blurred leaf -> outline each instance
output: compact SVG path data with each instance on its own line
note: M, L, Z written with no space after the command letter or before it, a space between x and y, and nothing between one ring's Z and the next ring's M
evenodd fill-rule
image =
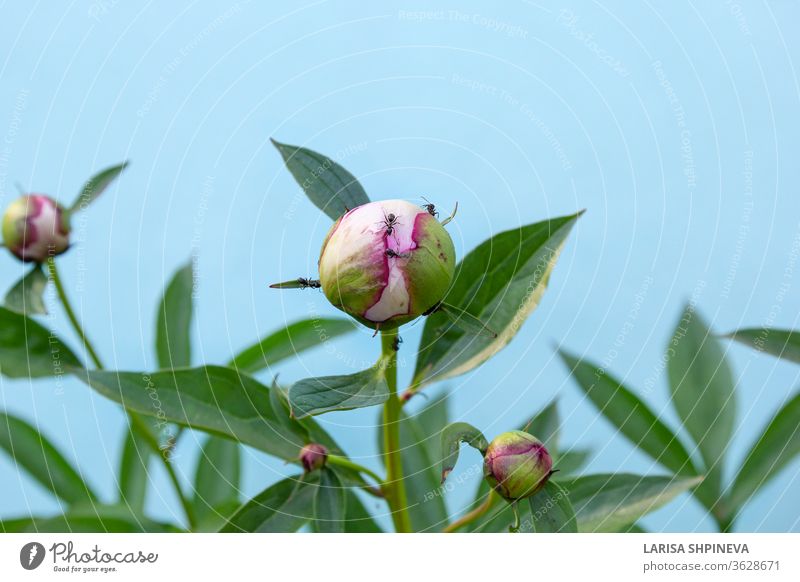
M0 306L0 373L11 378L60 376L82 366L77 357L62 341L49 330L32 319Z
M289 403L294 417L300 418L332 411L360 408L381 404L387 400L389 395L383 364L379 362L375 366L355 374L309 378L296 382L289 390Z
M241 460L241 450L237 442L210 435L206 439L199 458L194 480L194 496L193 503L198 520L201 521L218 513L217 508L224 506L238 506L240 482Z
M591 455L591 450L570 448L562 452L555 454L553 468L559 472L553 478L561 478L579 472L587 463Z
M125 169L130 163L126 161L118 165L110 167L93 176L84 186L81 192L71 207L69 208L68 213L72 213L83 209L94 201Z
M319 484L317 485L314 500L314 524L316 531L323 533L341 533L345 532L346 491L338 477L333 471L324 467L320 472Z
M740 507L759 489L772 478L800 452L800 393L798 393L775 414L751 449L740 469L731 491L731 503L734 509Z
M699 314L688 305L667 348L668 370L673 405L687 430L698 446L705 464L706 481L702 488L718 493L721 489L723 456L733 433L736 415L735 384L733 376L720 343L712 334Z
M190 330L193 307L193 265L190 261L173 275L164 292L157 312L156 323L156 347L157 359L159 368L164 369L187 367L191 365L191 351Z
M468 333L450 324L446 315L439 313L430 314L425 324L414 375L414 384L418 386L462 374L480 365L510 342L525 320L538 305L548 284L550 275L567 236L580 214L540 222L501 233L487 240L466 256L457 267L453 284L445 299L446 302L469 313L498 335L493 337Z
M352 490L346 490L346 512L345 531L349 533L379 533L383 531L374 520L372 516L358 497Z
M433 312L437 313L441 313L458 329L468 334L475 335L481 335L493 339L497 338L497 333L486 326L481 320L464 310L442 301Z
M273 143L283 158L287 167L310 200L332 219L336 220L347 211L370 201L364 189L353 175L338 164L325 156L309 149L280 143L272 139Z
M280 361L294 356L304 351L323 344L329 340L355 330L354 324L350 321L339 318L314 318L296 322L282 329L267 336L257 343L240 352L228 365L243 372L254 373L274 365Z
M765 352L774 356L792 361L800 364L800 332L792 330L787 330L768 328L753 328L751 329L741 329L724 336L738 341L760 352Z
M538 439L544 444L551 456L555 456L558 450L560 430L560 417L558 411L557 401L553 400L550 404L535 415L523 430L524 430Z
M238 374L235 370L217 366L206 366L196 368L159 371L151 374L137 372L91 371L77 376L101 394L138 413L234 439L286 460L295 461L304 442L279 422L270 403L269 389L247 375Z
M69 503L96 499L95 495L79 474L47 438L42 435L38 430L23 420L0 411L0 448L4 449L11 457L16 466L24 468L32 477L56 496Z
M47 313L43 298L43 294L47 284L48 280L40 264L35 264L29 272L22 277L8 292L5 297L4 302L5 307L12 310L23 314L32 315L41 315Z
M458 422L447 425L441 432L441 451L442 455L441 468L441 482L443 483L456 465L459 455L461 444L463 442L476 449L483 455L488 447L488 442L480 430L465 422Z
M629 474L597 474L558 482L567 490L578 520L579 532L613 532L635 522L643 516L661 507L678 495L691 489L702 481L702 477L675 478L669 477L647 477Z
M147 487L149 480L148 467L152 452L147 440L137 431L132 429L126 425L124 444L118 473L121 503L126 504L135 512L139 514L143 511Z
M538 533L577 533L577 525L575 513L569 499L569 495L566 490L555 482L549 481L544 488L529 499L533 529Z
M310 512L314 498L316 479L309 476L295 476L283 480L267 488L242 506L221 529L222 533L237 532L273 532L290 533L296 531L313 518Z
M64 514L52 517L26 517L0 521L0 532L11 533L139 533L145 532L158 533L173 533L182 531L174 525L157 522L137 514L130 512L127 508L115 505L105 505L95 504L90 507L84 507L72 508Z
M586 360L581 361L574 356L562 350L559 354L579 386L589 399L610 422L635 445L652 458L676 474L697 475L689 454L672 430L668 427L630 390L604 370Z

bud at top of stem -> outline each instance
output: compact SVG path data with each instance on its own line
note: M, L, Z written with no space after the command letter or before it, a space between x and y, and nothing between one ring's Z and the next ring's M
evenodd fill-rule
M530 496L539 491L546 484L552 472L552 460L545 446L538 439L526 432L520 431L510 431L500 435L492 441L486 451L484 459L484 474L487 481L499 494L508 500L512 501Z
M8 206L2 221L2 232L4 245L21 261L43 263L49 258L65 252L69 246L69 227L67 215L61 205L48 196L39 194L28 194L17 199Z
M326 447L320 444L315 443L311 443L306 445L301 449L299 457L305 471L309 472L320 469L327 463L328 452Z
M455 265L455 252L451 238L439 221L424 208L403 200L388 200L365 204L347 212L331 227L322 249L319 262L320 280L323 292L332 304L371 328L390 329L411 321L438 304L444 297L452 281Z

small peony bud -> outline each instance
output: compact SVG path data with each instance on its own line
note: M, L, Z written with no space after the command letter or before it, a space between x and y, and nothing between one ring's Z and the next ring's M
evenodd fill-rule
M327 448L320 444L312 443L306 445L301 449L299 458L306 472L309 472L320 469L326 465L328 453Z
M552 460L546 448L538 439L523 431L510 431L500 435L491 442L485 454L484 463L484 474L489 484L503 497L511 501L531 496L544 487L551 474Z
M69 222L61 205L48 196L37 194L28 194L17 199L8 206L2 221L2 233L4 244L15 256L26 262L45 262L48 258L65 252L69 246Z
M444 298L453 278L455 263L455 252L451 238L439 221L423 208L403 200L389 200L365 204L349 211L333 225L323 246L319 261L320 280L323 292L332 304L371 328L391 329L415 319L437 305Z

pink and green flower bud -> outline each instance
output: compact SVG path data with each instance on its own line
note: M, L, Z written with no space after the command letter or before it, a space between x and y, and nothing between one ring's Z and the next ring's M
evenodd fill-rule
M320 444L312 443L306 445L301 449L299 458L306 472L309 472L320 469L326 465L328 454L327 448Z
M319 260L319 271L322 290L332 304L371 328L391 329L415 319L437 305L444 297L452 281L455 265L455 250L450 236L438 220L423 208L404 200L389 200L365 204L347 212L333 225L324 243Z
M522 431L510 431L500 435L492 441L486 451L484 459L484 474L487 481L498 493L506 499L512 501L530 496L541 490L550 478L552 471L552 459L544 445L532 435Z
M22 261L43 263L49 258L65 252L69 246L69 226L68 219L61 205L48 196L37 194L28 194L17 199L8 206L2 221L2 233L4 245L17 257Z

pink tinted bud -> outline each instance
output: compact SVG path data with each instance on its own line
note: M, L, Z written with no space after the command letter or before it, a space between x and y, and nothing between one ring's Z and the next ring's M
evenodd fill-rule
M500 435L492 441L487 449L484 460L484 474L489 484L503 497L512 501L533 495L543 487L550 478L552 467L552 460L549 453L543 444L533 436L524 431L510 431Z
M69 246L69 226L67 218L62 206L48 196L37 194L29 194L19 198L9 205L2 219L2 232L4 245L21 261L44 263L48 258L65 252Z
M328 452L326 447L320 444L314 443L305 445L301 450L299 458L306 472L309 472L320 469L326 464L327 460Z

